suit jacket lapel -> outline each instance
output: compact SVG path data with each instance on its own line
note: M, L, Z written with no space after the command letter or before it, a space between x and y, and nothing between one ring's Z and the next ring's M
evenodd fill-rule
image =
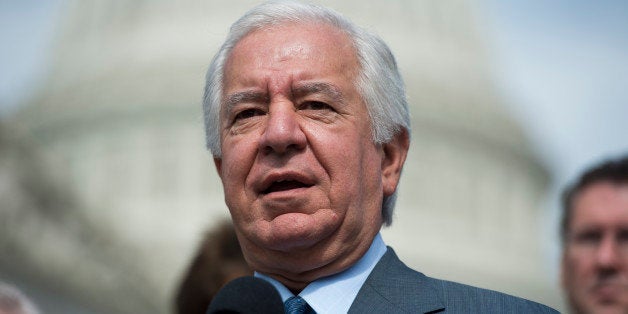
M358 293L348 313L386 313L392 312L433 313L445 308L440 291L426 276L409 268L399 260L393 249L389 247L387 251L377 264Z

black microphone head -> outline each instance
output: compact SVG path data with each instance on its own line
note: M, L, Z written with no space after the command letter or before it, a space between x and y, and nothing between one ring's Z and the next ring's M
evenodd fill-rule
M284 313L284 306L281 298L278 292L273 285L262 279L249 276L238 278L229 282L221 289L218 292L212 300L206 314L221 313L267 313L271 314Z

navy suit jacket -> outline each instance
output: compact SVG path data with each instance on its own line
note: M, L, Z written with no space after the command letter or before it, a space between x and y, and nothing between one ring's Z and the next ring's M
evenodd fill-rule
M387 251L381 258L359 291L348 313L559 313L546 306L524 299L489 290L469 286L457 283L431 278L411 269L399 260L392 248L388 247Z

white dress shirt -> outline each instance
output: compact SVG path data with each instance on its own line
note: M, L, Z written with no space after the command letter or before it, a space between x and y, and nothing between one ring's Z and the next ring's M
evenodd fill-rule
M387 249L379 232L375 237L369 249L361 259L347 270L337 274L319 279L311 283L302 290L299 294L314 310L317 314L336 313L347 313L350 307L366 279L382 256L384 255ZM263 274L255 272L255 276L268 281L276 288L281 296L283 303L294 294L278 281Z

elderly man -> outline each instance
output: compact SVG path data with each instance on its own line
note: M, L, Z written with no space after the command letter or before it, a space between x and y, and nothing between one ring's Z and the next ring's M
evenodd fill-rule
M409 145L410 124L403 83L392 54L384 42L335 12L322 7L294 2L271 2L255 7L232 25L227 39L213 60L208 71L204 105L207 141L224 188L224 194L245 258L258 276L272 283L285 301L302 303L306 310L320 313L407 312L522 313L554 311L539 304L494 292L430 278L405 266L384 243L379 233L380 227L391 223L397 187Z
M622 159L607 162L588 171L571 187L566 190L563 197L562 239L563 243L562 270L562 283L570 306L574 313L628 313L628 155Z

